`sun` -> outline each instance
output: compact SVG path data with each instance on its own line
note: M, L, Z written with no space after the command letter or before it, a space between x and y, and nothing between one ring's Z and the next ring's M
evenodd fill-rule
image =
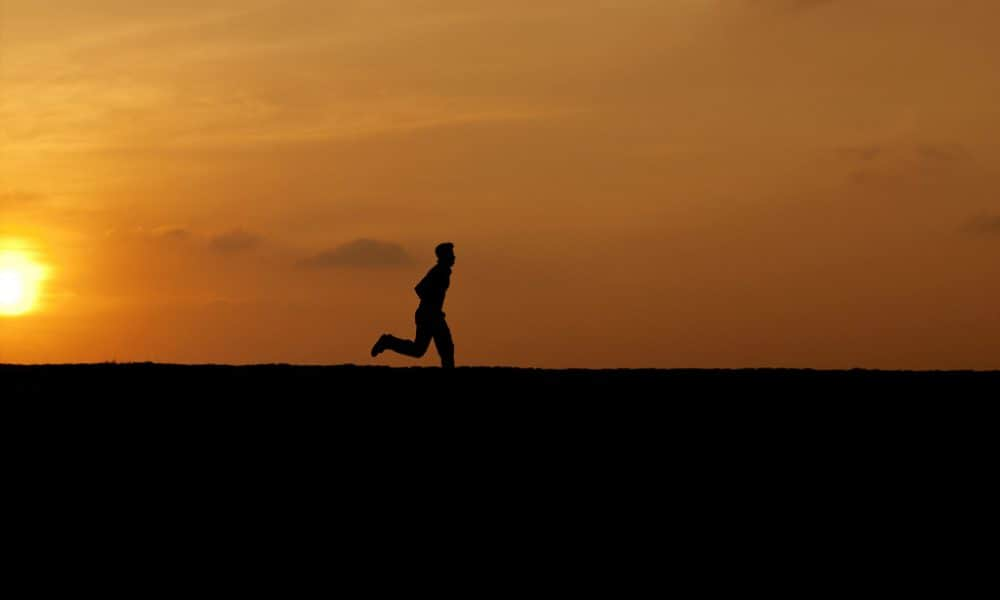
M0 316L18 316L29 312L37 306L46 270L43 266L33 261L29 255L23 252L0 250Z

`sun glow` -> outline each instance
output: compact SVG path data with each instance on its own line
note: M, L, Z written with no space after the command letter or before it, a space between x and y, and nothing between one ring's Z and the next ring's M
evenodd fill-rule
M0 250L0 316L18 316L29 312L37 306L46 272L45 268L31 259L30 255L21 251Z

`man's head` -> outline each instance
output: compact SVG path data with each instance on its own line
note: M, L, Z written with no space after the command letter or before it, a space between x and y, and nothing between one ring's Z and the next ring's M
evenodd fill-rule
M439 262L448 266L452 266L455 262L454 245L449 242L445 242L436 246L435 253Z

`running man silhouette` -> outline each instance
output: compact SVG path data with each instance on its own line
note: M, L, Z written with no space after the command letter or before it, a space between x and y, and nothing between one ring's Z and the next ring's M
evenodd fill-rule
M450 331L445 320L445 314L442 310L446 292L450 283L451 268L455 262L454 247L452 243L447 242L436 245L435 252L438 261L414 288L421 301L415 313L416 331L414 340L404 340L389 334L382 334L371 349L371 356L376 357L387 349L403 355L419 358L425 354L433 338L443 368L454 368L454 347Z

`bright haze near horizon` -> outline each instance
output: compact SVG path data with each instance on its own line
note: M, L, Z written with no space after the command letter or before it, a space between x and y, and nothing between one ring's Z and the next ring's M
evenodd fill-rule
M459 364L553 367L775 367L925 369L1000 369L1000 3L992 0L538 0L526 1L194 0L0 0L0 362L46 363L99 361L369 363L368 350L380 332L413 335L414 285L433 263L436 243L454 241L457 258L446 306ZM436 365L433 352L421 362L383 354L378 364Z

